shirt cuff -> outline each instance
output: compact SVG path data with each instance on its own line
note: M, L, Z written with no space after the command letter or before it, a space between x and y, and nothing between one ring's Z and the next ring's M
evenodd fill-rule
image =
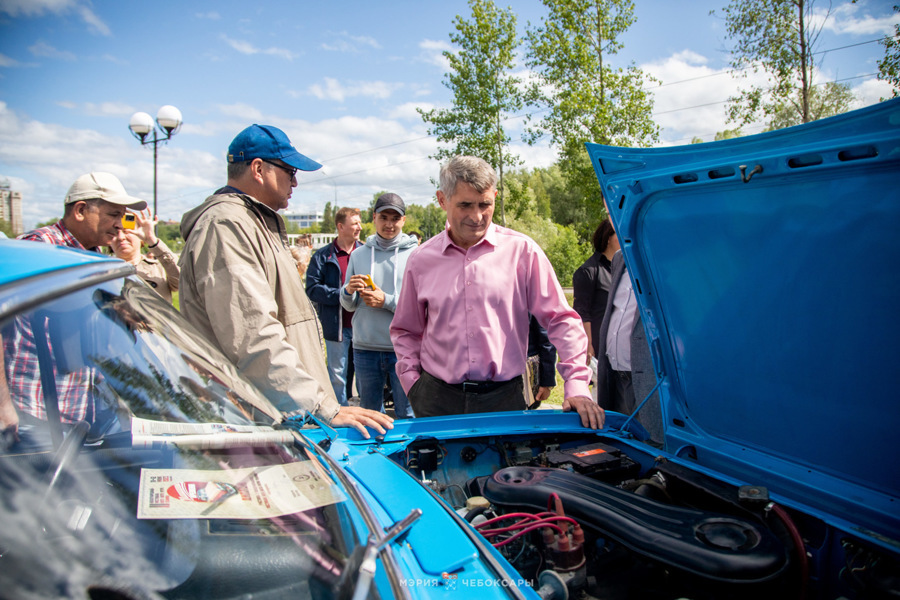
M588 382L576 380L565 381L564 388L564 398L570 398L580 396L592 398Z

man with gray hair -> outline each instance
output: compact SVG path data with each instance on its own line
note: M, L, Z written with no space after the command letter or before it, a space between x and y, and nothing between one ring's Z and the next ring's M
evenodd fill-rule
M565 382L564 411L577 410L585 427L602 428L606 415L589 396L590 371L586 364L587 338L577 314L569 307L549 260L532 238L492 223L497 179L493 168L481 158L457 155L441 168L437 199L447 214L448 228L416 249L408 260L404 280L390 332L397 357L397 372L417 417L525 409L522 375L525 371L530 314L548 331L549 337L559 354L558 369Z

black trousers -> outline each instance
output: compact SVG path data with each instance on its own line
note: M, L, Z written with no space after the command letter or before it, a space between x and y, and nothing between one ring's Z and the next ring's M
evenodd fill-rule
M417 418L448 415L506 411L518 411L526 409L523 392L523 380L521 376L514 378L487 393L471 393L458 389L423 371L421 376L409 391L408 396L410 403Z

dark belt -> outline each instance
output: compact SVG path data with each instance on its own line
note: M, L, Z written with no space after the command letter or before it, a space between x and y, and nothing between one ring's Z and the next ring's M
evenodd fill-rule
M513 383L519 381L523 378L520 376L506 381L466 381L454 384L443 382L447 385L455 389L460 390L466 393L482 394L491 392Z

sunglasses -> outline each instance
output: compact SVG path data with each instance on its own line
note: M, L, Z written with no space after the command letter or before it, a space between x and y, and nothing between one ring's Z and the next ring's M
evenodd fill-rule
M293 180L298 170L299 169L291 167L265 159L259 159L264 162L271 165L283 170L289 174L289 177Z

